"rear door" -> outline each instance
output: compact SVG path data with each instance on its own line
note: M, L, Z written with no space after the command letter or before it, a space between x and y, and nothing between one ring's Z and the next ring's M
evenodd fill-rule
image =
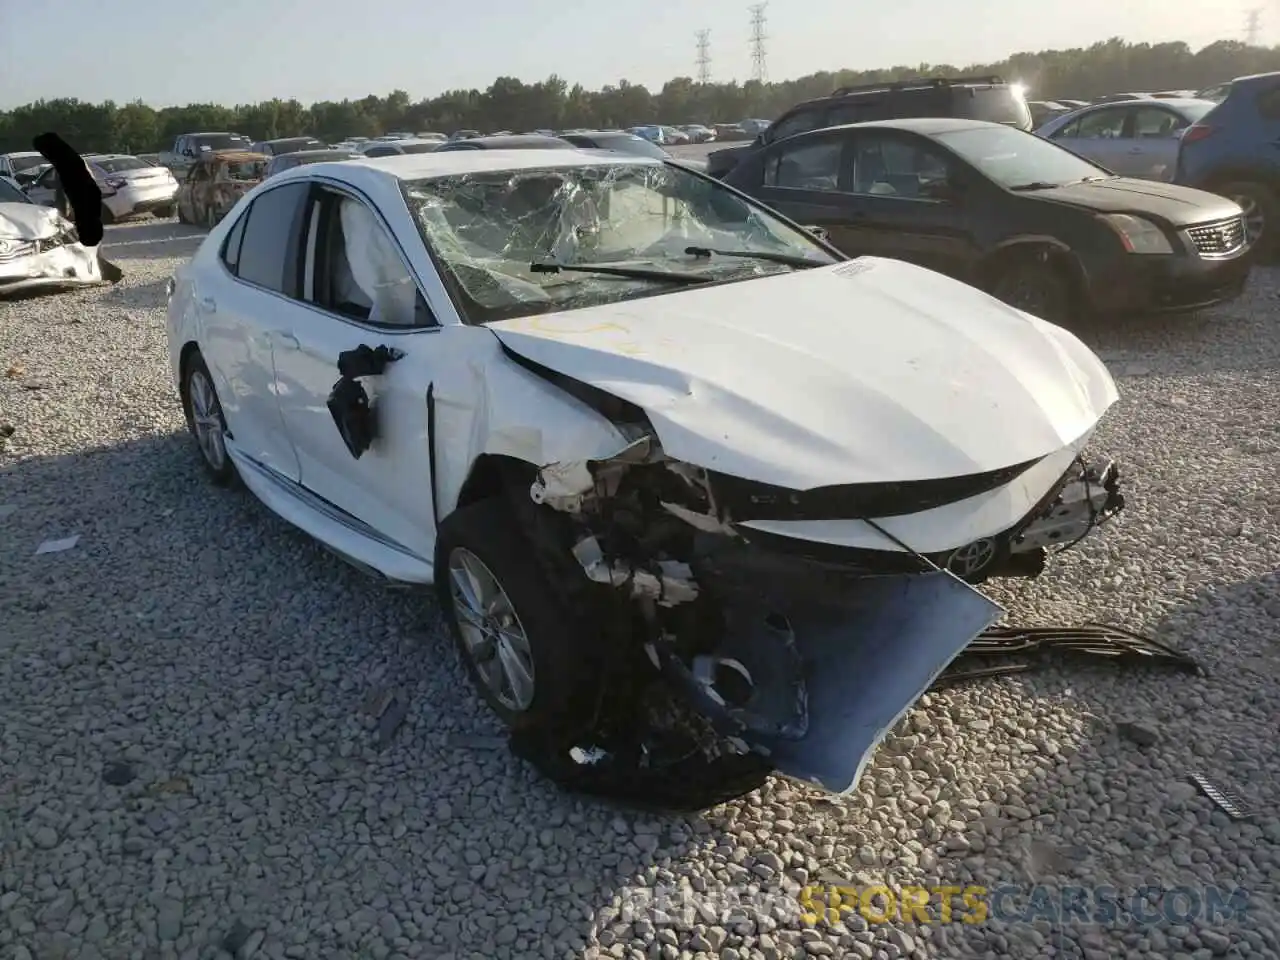
M1126 104L1114 104L1088 111L1064 126L1049 138L1059 145L1118 174L1126 173L1124 167L1130 144L1125 139L1129 108Z
M1170 108L1157 105L1131 106L1126 132L1129 145L1125 166L1128 175L1154 180L1171 181L1174 175L1181 135L1189 123L1185 118Z
M981 251L972 231L973 214L964 201L968 186L965 168L926 138L897 130L866 128L854 133L843 158L846 168L842 176L852 200L851 220L845 227L843 250L854 255L871 255L900 259L962 279L968 276Z

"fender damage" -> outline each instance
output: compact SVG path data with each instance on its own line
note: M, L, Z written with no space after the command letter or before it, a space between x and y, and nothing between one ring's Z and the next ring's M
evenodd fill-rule
M704 471L667 458L653 434L645 434L608 459L545 464L528 492L532 500L569 518L573 553L588 581L612 592L634 612L645 661L666 688L658 701L613 690L611 720L523 750L554 779L581 789L647 795L653 801L675 789L672 780L740 774L744 769L775 770L837 793L853 791L876 747L895 723L969 643L1002 615L1003 609L954 576L922 563L918 572L873 576L844 565L771 551L753 543L722 513Z

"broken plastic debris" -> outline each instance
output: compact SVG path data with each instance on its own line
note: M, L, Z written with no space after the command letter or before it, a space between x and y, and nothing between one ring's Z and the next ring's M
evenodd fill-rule
M577 747L573 747L570 751L570 755L575 762L581 765L593 765L607 759L609 755L608 752L598 747L591 747L587 748Z
M68 550L76 546L79 539L79 535L74 535L61 539L44 541L36 550L36 555L60 552Z
M1233 820L1240 820L1248 818L1251 814L1243 800L1233 793L1219 786L1200 773L1191 773L1190 779L1201 791L1208 798Z
M672 606L697 599L698 588L689 565L678 561L656 561L656 571L633 568L624 561L607 562L596 537L586 537L574 547L573 553L590 579L599 583L615 586L631 585L632 596L653 599L661 606Z

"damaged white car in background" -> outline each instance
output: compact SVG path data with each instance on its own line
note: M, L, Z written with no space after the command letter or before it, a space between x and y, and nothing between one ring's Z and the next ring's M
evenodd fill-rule
M971 585L993 576L1037 576L1049 549L1078 541L1123 506L1115 465L1085 461L1083 450L1118 393L1103 363L1073 335L946 277L899 261L845 258L815 237L716 181L663 161L567 151L451 152L308 166L273 178L244 197L170 284L169 331L173 374L208 473L222 485L239 478L272 509L363 569L398 584L434 584L473 681L513 734L512 748L570 788L643 796L726 798L774 770L835 791L851 791L880 739L948 664L1004 612Z
M0 177L0 297L42 289L56 289L74 286L101 284L104 280L97 250L85 247L79 241L74 225L55 210L35 204L9 179Z

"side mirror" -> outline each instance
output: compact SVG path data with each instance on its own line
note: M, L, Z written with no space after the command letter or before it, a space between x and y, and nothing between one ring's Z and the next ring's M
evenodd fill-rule
M805 229L818 239L826 242L830 242L829 232L824 228L817 225L806 225Z

